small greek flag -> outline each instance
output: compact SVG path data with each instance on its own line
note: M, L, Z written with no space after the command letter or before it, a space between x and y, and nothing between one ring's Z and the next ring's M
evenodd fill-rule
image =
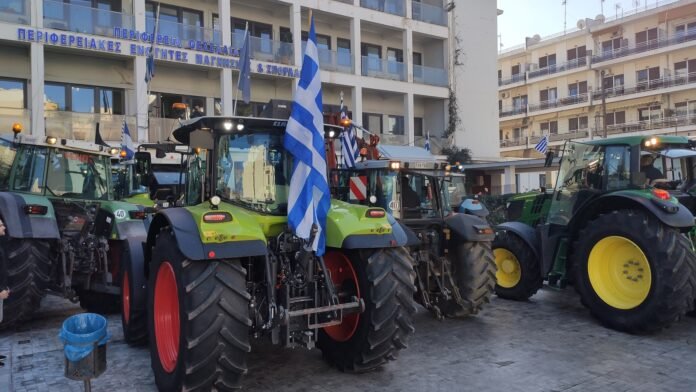
M536 145L534 148L539 152L543 154L547 152L546 151L548 146L548 137L546 134Z
M341 136L342 153L343 159L343 166L346 168L351 168L355 167L356 162L359 155L359 150L358 145L353 126L351 125L344 129Z
M248 28L245 31L244 43L241 49L239 64L239 69L240 73L239 76L238 89L242 94L242 99L247 105L251 99L251 91L250 71L251 73L250 38Z
M312 245L313 249L319 257L325 253L326 230L326 219L330 205L330 194L327 178L327 169L324 140L324 133L322 93L318 51L313 17L310 24L310 32L306 47L297 88L293 98L292 112L287 124L284 139L284 147L294 158L294 165L291 177L288 199L288 223L290 227L299 238L309 239L312 228L315 224L318 230Z
M426 139L425 143L424 148L426 151L430 151L431 147L430 146L430 141L429 132L427 132Z
M122 126L121 145L122 150L126 152L125 160L129 160L133 159L134 155L134 151L135 151L133 143L125 118Z

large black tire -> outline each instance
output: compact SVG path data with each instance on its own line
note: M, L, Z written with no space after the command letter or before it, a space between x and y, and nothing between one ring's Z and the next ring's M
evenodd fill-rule
M51 268L50 251L50 242L46 240L24 239L13 239L4 242L8 276L8 284L10 288L10 297L4 301L4 319L0 325L2 329L11 328L28 319L38 309L50 281Z
M495 289L497 296L506 299L523 301L528 299L536 293L543 285L540 262L536 257L531 247L517 235L506 231L502 231L497 233L492 245L497 270L496 275L497 283ZM515 282L503 281L503 277L506 276L505 268L502 264L506 254L509 256L506 252L512 254L518 270L515 274L519 273L519 279Z
M251 349L249 342L249 306L250 296L246 290L246 271L237 260L214 260L194 261L186 259L179 250L172 234L165 227L158 236L151 263L148 290L148 321L151 361L157 387L163 391L200 390L212 390L225 391L239 388L242 377L247 371L246 358ZM174 331L178 326L179 336L168 341L174 345L166 346L167 334L157 335L158 331ZM173 361L167 362L167 353L161 359L158 346L165 352L167 347L175 349L178 354L173 357ZM179 313L165 311L168 304L176 304ZM175 288L177 294L167 295L167 282ZM172 316L170 324L166 322L168 315ZM156 319L161 327L156 328Z
M81 291L79 294L79 298L80 306L88 312L107 315L110 314L118 314L121 310L121 298L117 295L91 291Z
M411 257L404 248L392 248L390 249L351 251L328 250L341 254L348 258L357 276L361 296L365 304L365 311L359 315L357 327L352 335L347 340L339 341L329 336L324 330L320 330L318 345L327 361L342 371L360 373L375 370L394 358L398 351L407 347L407 339L415 331L412 319L416 309L413 297L416 289L414 284L415 274Z
M575 272L575 286L581 297L581 301L599 321L610 328L631 333L647 333L657 331L677 321L692 308L696 293L696 257L692 251L690 243L678 230L665 226L652 215L641 211L622 210L604 214L589 222L579 235L573 246L572 265ZM602 264L594 264L608 267L613 260L623 270L620 280L612 280L608 278L611 274L598 273L605 285L613 284L618 285L625 275L628 280L643 281L650 273L649 290L645 290L645 299L633 299L626 304L638 304L623 307L611 305L600 297L590 278L590 256L593 249L597 249L599 258L601 246L595 247L600 241L609 238L617 238L629 245L628 240L637 246L647 260L649 271L644 268L633 268L633 257L627 258L631 253L627 251L608 253L601 257ZM611 286L614 290L618 290L619 286ZM637 286L629 285L632 291Z
M121 293L121 316L124 339L128 344L135 346L146 344L148 336L147 315L147 295L145 271L139 263L140 267L135 268L131 258L135 255L131 254L127 241L123 241L115 251L121 252L121 275L120 279ZM141 251L137 256L142 257Z
M453 260L450 264L453 277L459 290L459 294L464 302L463 306L459 304L452 298L441 305L441 310L446 317L464 317L476 314L482 309L483 305L489 302L491 296L495 290L496 280L496 266L490 242L464 242L456 246L450 256Z

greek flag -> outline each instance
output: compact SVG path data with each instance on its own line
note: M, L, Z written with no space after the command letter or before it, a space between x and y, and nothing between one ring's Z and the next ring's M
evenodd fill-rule
M148 85L155 75L154 48L156 42L156 38L158 30L159 18L160 6L158 2L155 19L154 27L153 29L151 46L149 47L146 59L146 67L145 81Z
M548 144L548 136L546 135L536 144L535 149L536 150L541 153L543 154L546 153L547 148Z
M424 146L424 148L426 151L430 151L431 147L430 148L430 143L429 132L427 132L426 138Z
M121 145L122 150L126 152L124 159L129 160L133 159L134 155L134 151L135 151L133 143L125 118L122 126Z
M341 135L342 154L343 160L343 166L346 168L353 168L359 155L358 144L353 126L352 124L345 128ZM343 94L341 91L340 108L340 116L341 120L347 119L347 116L343 101Z
M250 85L251 85L250 76L251 69L250 42L250 35L249 37L248 27L245 33L244 42L241 50L239 64L239 69L240 73L239 76L238 89L242 94L242 100L248 104L251 98Z
M317 226L318 232L311 247L319 257L325 253L325 237L326 218L330 205L330 194L327 179L327 166L325 153L322 93L319 66L319 60L314 23L312 18L299 81L294 95L291 115L288 121L284 138L284 147L294 158L294 165L290 183L288 202L288 224L298 237L308 240L313 225Z

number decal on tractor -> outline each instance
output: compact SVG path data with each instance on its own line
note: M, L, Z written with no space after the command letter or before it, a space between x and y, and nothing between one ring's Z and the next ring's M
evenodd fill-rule
M117 219L125 219L126 217L126 211L122 209L117 209L114 214Z

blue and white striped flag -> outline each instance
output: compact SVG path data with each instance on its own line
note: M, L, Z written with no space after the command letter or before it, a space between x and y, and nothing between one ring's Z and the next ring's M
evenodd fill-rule
M330 205L330 193L327 180L327 167L325 154L322 92L319 65L319 60L314 23L312 17L310 30L302 65L299 82L293 99L292 112L287 124L284 139L284 148L294 157L294 165L290 183L288 202L288 224L297 236L304 239L309 239L312 226L316 224L318 231L312 246L318 256L324 255L326 238L326 219Z
M153 30L151 46L149 47L148 52L146 58L146 67L145 81L148 85L155 75L155 65L154 52L156 40L158 29L160 10L160 6L158 2Z
M122 151L126 152L124 159L129 160L133 159L135 149L133 143L125 118L122 126L121 145Z
M429 131L428 131L426 136L425 145L424 143L424 148L426 151L430 151L431 147L430 146L430 142Z
M247 25L245 32L244 42L240 52L239 67L240 75L239 73L238 89L242 94L242 99L246 104L250 104L251 94L250 88L251 84L250 78L251 62L251 57L250 38Z
M538 151L543 154L547 152L546 151L548 146L548 137L547 135L543 135L545 136L538 142L534 148Z
M359 150L357 140L355 134L354 127L351 125L343 129L341 137L342 152L343 160L343 166L346 168L351 168L355 167L356 162L359 155Z

